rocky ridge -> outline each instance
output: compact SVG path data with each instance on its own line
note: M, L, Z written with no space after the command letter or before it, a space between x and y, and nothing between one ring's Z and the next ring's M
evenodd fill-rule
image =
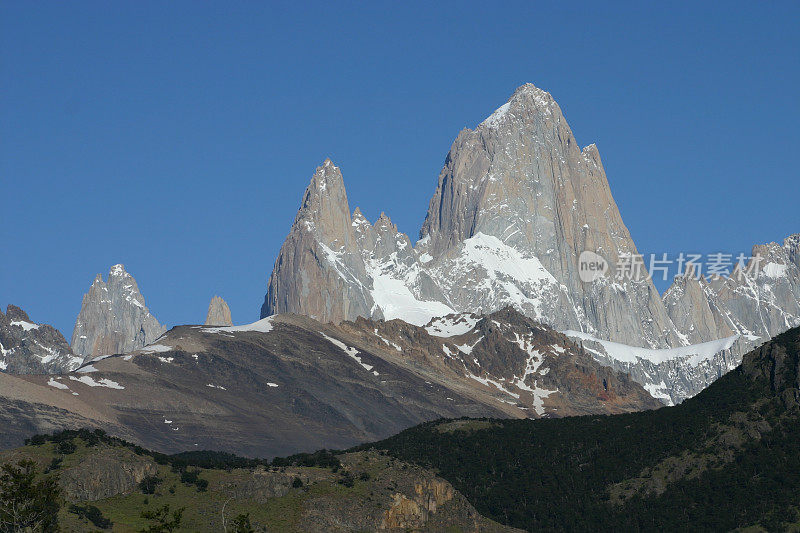
M800 324L800 233L788 236L782 244L774 243L754 246L749 260L746 265L736 265L730 276L705 277L691 269L677 279L664 295L664 303L673 322L683 335L691 342L699 342L703 339L724 337L733 334L739 334L751 342L764 341Z
M161 451L175 452L187 449L221 449L251 456L273 456L325 448L339 449L390 435L425 420L464 417L534 418L586 414L609 414L657 408L660 404L626 375L602 366L566 337L509 308L486 316L452 315L420 328L401 321L374 321L363 318L333 326L298 315L276 315L248 325L228 327L178 326L150 345L126 355L95 357L75 372L61 376L0 376L0 419L6 428L6 446L35 432L86 426L103 428L110 433Z
M75 356L61 333L48 324L39 324L32 322L25 311L13 305L8 305L5 314L0 310L0 371L18 374L48 374L69 372L79 367L84 358Z

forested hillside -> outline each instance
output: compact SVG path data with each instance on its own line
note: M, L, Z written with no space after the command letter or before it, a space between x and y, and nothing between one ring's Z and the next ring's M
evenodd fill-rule
M467 497L481 513L503 523L530 530L710 530L728 530L753 526L774 532L800 528L800 328L792 329L748 354L740 367L718 380L704 392L678 406L631 414L535 420L467 420L430 422L365 448L385 449L395 457L434 469Z

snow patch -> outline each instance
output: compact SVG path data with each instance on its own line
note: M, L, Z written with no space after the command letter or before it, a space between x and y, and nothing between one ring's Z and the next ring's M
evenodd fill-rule
M28 331L39 328L39 326L40 325L25 321L12 321L11 320L10 325L18 326L22 327L24 331Z
M341 349L350 357L356 361L361 366L368 371L372 371L373 367L374 366L363 363L361 359L358 355L360 353L357 349L348 346L344 343L321 332L319 333L330 342ZM379 375L376 372L375 375Z
M378 333L378 329L374 327L374 334L385 343L388 345L386 346L394 347L398 352L402 352L402 348L397 344L385 338Z
M48 385L55 388L63 390L69 390L68 386L52 378L50 378L47 384Z
M80 382L91 387L102 387L120 390L125 388L118 383L109 379L103 378L96 381L90 376L81 376L79 379L73 376L69 376L69 380Z
M428 323L424 329L431 335L441 337L450 337L462 335L472 330L478 322L479 318L471 314L460 314L456 315L451 315L439 318L435 318Z
M497 128L501 122L508 112L511 102L507 102L501 106L496 110L479 125L479 127L482 126L489 128Z
M786 276L787 265L770 262L763 266L762 272L767 276L771 278L777 278Z
M141 351L141 353L146 354L159 353L171 351L174 349L173 347L160 344L154 344L145 347Z
M417 299L403 281L381 271L380 267L375 266L367 273L373 278L373 287L370 292L373 300L383 313L385 320L390 320L398 318L417 326L422 326L426 324L434 317L455 313L453 309L439 301L426 301Z
M201 331L207 333L214 333L237 332L252 331L264 333L267 333L273 330L273 322L274 316L269 316L253 323L245 325L237 326L203 328L201 328Z
M668 388L663 380L657 384L653 383L649 383L642 386L648 391L648 392L652 397L663 401L669 405L673 404L671 397L668 393Z
M459 350L465 354L470 355L473 349L478 344L479 344L484 337L480 336L472 345L465 344L461 345L456 345L456 346Z
M596 342L603 346L609 356L614 359L624 362L635 363L640 359L646 360L656 364L677 359L687 358L690 366L696 366L704 361L712 359L719 352L730 349L740 337L739 334L713 341L692 345L666 349L655 349L636 347L614 342L602 340L585 333L569 330L561 332L569 337L577 338L583 340Z

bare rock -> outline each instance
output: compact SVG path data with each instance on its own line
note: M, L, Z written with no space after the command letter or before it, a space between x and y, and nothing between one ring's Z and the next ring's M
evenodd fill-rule
M220 296L214 296L211 300L208 310L205 325L228 326L232 326L233 324L229 307L225 301Z
M122 264L112 266L107 281L103 281L101 274L97 275L88 292L84 295L80 312L76 321L71 343L72 349L76 354L90 358L96 356L131 352L148 344L163 334L166 330L149 311L142 295L134 278L126 272Z
M18 374L54 374L72 371L81 365L82 358L75 356L61 333L50 325L33 323L23 310L13 305L9 305L5 314L0 310L0 371Z

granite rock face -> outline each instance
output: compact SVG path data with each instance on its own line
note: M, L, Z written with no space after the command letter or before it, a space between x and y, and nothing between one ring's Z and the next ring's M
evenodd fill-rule
M705 278L689 270L685 275L677 277L674 283L664 294L664 302L670 317L677 328L691 343L736 334L743 336L750 343L743 349L746 353L755 343L762 342L800 324L800 234L794 234L786 238L782 244L774 243L754 246L747 264L737 265L730 276Z
M33 323L23 310L10 304L5 314L0 310L0 371L18 374L55 374L69 372L79 367L83 359L75 356L61 333L50 325Z
M205 323L205 325L228 326L232 326L233 324L230 309L226 302L220 296L214 296L210 302Z
M163 334L166 330L149 311L142 295L134 278L126 272L122 264L112 266L106 282L99 273L83 298L82 306L76 322L72 337L71 345L74 352L87 358L96 356L131 352L148 344Z
M559 108L549 94L529 84L519 88L509 101L473 130L462 130L449 152L416 246L384 214L371 225L357 208L351 216L340 170L328 160L316 171L305 194L300 211L275 264L261 316L291 311L326 321L351 320L358 316L389 319L398 318L420 325L435 317L454 312L491 312L510 305L555 328L589 331L604 338L656 347L672 346L680 341L651 282L624 280L614 284L606 278L587 285L578 278L578 257L583 250L599 251L612 264L623 254L637 252L613 200L597 148L592 144L581 151Z

